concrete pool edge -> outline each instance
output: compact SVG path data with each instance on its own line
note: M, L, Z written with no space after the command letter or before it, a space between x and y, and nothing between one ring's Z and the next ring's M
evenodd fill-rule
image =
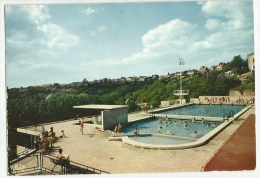
M121 140L125 143L136 147L145 148L155 149L170 150L184 149L197 147L205 144L218 134L223 130L230 124L248 110L254 105L249 105L236 114L235 113L234 117L230 118L214 129L207 134L196 141L184 144L170 145L160 145L143 143L135 141L131 139L127 136L123 136L120 140ZM118 138L117 140L119 140Z
M168 118L181 119L188 119L192 120L194 118L197 120L202 120L202 118L203 118L208 121L221 121L224 119L220 117L214 117L202 116L198 116L182 115L176 115L168 114L167 116ZM155 114L155 117L164 117L167 115L165 114Z
M223 117L221 116L212 116L194 115L184 115L172 114L160 113L160 112L169 110L174 109L182 108L183 107L193 105L226 105L231 105L233 106L234 104L201 104L187 103L188 104L173 106L171 106L163 108L156 109L150 112L155 117L161 117L165 118L167 116L168 118L181 119L191 119L195 118L197 120L202 120L202 118L203 118L208 121L222 121L224 116ZM244 108L246 108L251 106L253 105L249 105L247 106L245 104L236 104L234 105L242 105L247 107Z

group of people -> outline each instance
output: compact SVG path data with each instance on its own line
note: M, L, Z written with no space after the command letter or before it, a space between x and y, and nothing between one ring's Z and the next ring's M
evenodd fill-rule
M249 105L254 104L255 100L253 96L251 99L246 99L248 98L242 99L244 98L239 98L234 102L236 103Z
M169 119L167 115L164 117L159 117L159 122L162 123L164 119L165 120L168 121Z
M192 124L193 123L198 122L201 122L203 124L206 124L206 126L209 127L215 127L218 125L215 123L207 123L207 125L206 122L207 121L203 118L199 119L201 120L199 121L195 117L191 119ZM178 125L176 120L172 121L173 120L170 120L166 117L167 118L165 122L165 126L169 126L169 124L174 124L172 125L176 126ZM157 130L157 133L162 133L163 131L163 127L161 125L163 122L163 118L161 117L159 118L160 126ZM189 128L188 122L185 120L181 119L179 120L181 125L182 126L185 128ZM165 129L164 133L172 135L173 134L173 130ZM198 131L195 130L192 134L192 137L196 137L198 135Z
M37 143L39 150L43 151L41 152L45 154L46 154L50 152L54 146L53 145L54 140L58 138L67 138L67 137L64 132L64 130L61 130L61 135L57 137L56 136L53 127L52 128L51 126L49 131L44 131L41 133ZM55 156L55 157L59 162L60 165L65 166L69 164L70 162L69 156L63 154L63 150L59 146L55 148L59 148L58 151L58 152Z
M211 104L212 103L216 104L221 103L219 104L226 103L231 103L248 104L246 105L254 104L255 99L254 97L248 98L250 97L241 97L237 98L239 97L234 98L234 97L230 99L230 97L228 96L215 96L207 97L205 96L202 100L203 103L207 103ZM199 98L199 103L201 103L201 101Z
M173 126L177 126L177 121L174 121L174 123L171 119L170 122L167 116L165 118L166 121L165 122L166 127L167 126L169 126L169 123L175 125ZM188 128L188 126L187 121L183 121L181 118L180 121L183 125L184 123L184 128ZM159 119L160 124L164 123L163 122L163 118L161 116ZM161 128L162 130L161 126L159 129L158 127L157 133L161 132ZM194 117L192 120L193 124L196 120Z
M229 97L225 96L221 96L223 97L219 96L218 97L216 96L214 97L213 95L212 97L208 98L210 97L204 97L204 102L209 103L230 103L230 101L231 101Z
M49 152L52 147L53 147L53 142L56 140L54 139L61 138L66 138L66 136L63 129L62 131L61 129L61 134L58 138L56 135L53 129L53 126L52 128L51 126L49 131L44 131L41 133L37 142L38 148L44 153L45 153Z
M198 131L195 130L191 135L192 137L196 137L198 135ZM163 129L163 127L161 126L157 129L157 133L162 133ZM169 135L172 135L173 134L173 130L167 130L165 133Z
M120 134L122 132L123 126L120 122L115 126L114 131L116 134ZM135 128L133 132L134 135L139 135L139 131L138 128Z
M175 120L173 121L166 116L165 118L161 117L159 119L160 124L162 124L164 119L166 120L165 123L166 126L170 126L168 125L171 124L175 126L177 126L177 121ZM122 132L122 127L123 127L121 123L119 123L115 126L114 130L115 134L116 132L117 134ZM188 122L186 120L180 119L181 126L182 124L184 128L189 128ZM167 134L173 135L173 130L171 129L166 129L165 132ZM133 134L135 135L139 135L139 131L138 128L136 128L133 130ZM163 127L161 126L157 129L157 133L162 133L163 131ZM192 134L192 137L196 137L198 133L199 132L195 130ZM194 116L191 121L193 123L197 122L197 120ZM204 118L201 118L201 123L205 124L206 122ZM216 124L211 125L213 124L208 123L207 126L208 127L216 126Z

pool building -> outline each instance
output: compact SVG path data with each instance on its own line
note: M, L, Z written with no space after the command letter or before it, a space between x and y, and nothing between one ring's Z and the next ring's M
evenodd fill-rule
M116 124L121 123L124 125L127 125L128 121L128 106L126 105L104 105L98 104L100 105L90 104L91 105L86 105L74 106L72 107L83 112L82 110L86 111L97 111L97 115L90 118L94 118L93 121L93 123L101 127L102 130L113 130ZM84 118L87 118L85 117L81 116Z

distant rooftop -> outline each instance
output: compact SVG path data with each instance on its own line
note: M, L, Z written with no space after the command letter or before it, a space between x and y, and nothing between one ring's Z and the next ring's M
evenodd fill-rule
M123 108L127 108L129 106L125 105L110 105L94 104L89 104L91 105L87 105L73 106L73 108L91 109L95 109L108 110Z

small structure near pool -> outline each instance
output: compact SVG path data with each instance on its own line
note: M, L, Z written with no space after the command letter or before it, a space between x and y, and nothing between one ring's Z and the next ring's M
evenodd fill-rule
M102 130L113 130L115 126L119 123L120 123L124 126L126 126L128 122L128 106L126 105L108 105L94 104L91 104L87 105L74 106L72 107L76 109L87 110L94 110L99 112L101 117L99 124L102 128Z

